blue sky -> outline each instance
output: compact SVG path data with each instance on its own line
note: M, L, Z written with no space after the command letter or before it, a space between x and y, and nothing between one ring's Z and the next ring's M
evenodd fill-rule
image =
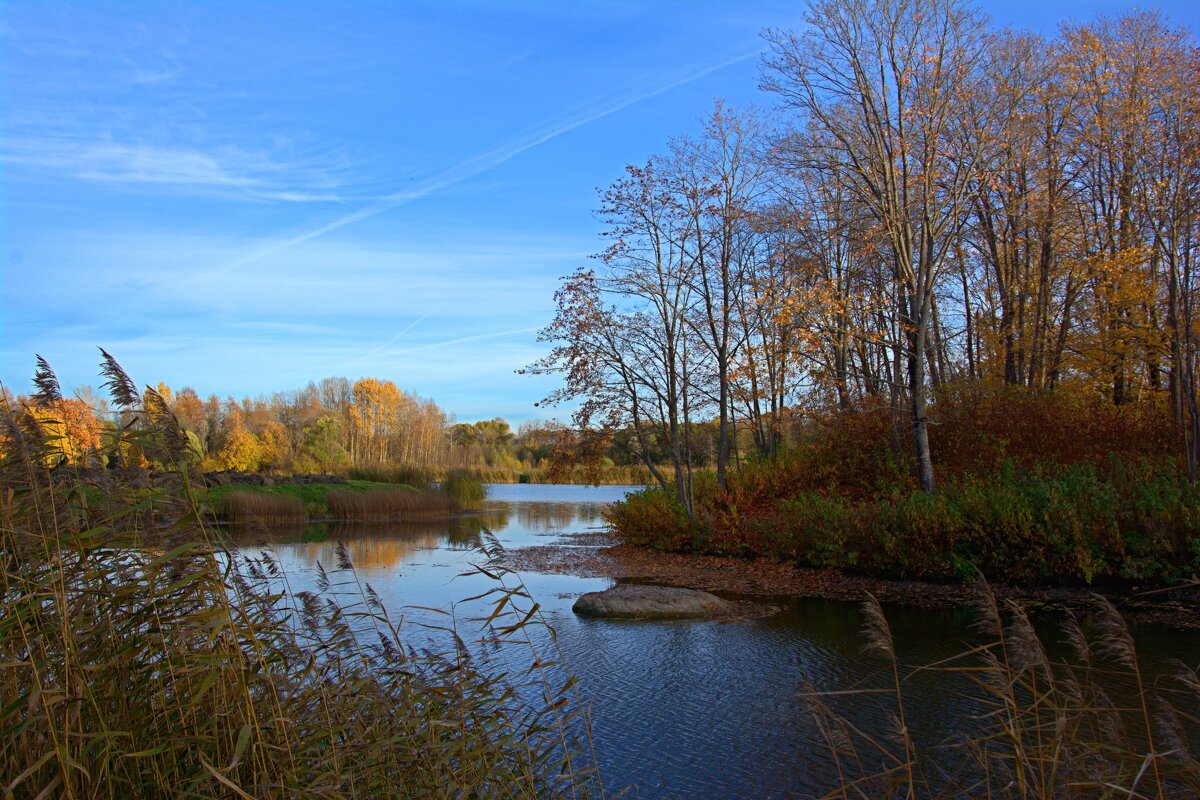
M111 351L137 381L238 397L292 389L329 375L382 377L434 400L462 420L556 416L532 405L553 388L553 379L513 374L545 351L535 333L550 320L557 281L599 249L595 191L662 148L670 136L690 132L718 96L738 107L772 102L756 89L763 27L797 27L805 6L796 2L369 2L20 3L0 1L0 382L15 392L27 392L36 352L49 359L67 388L98 384L96 345ZM1128 2L1027 2L981 4L997 23L1052 33L1059 20L1132 8ZM1173 23L1197 29L1200 3L1159 3Z

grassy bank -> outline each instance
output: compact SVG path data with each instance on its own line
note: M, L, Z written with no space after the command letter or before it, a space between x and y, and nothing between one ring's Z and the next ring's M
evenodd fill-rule
M772 460L747 463L720 488L709 474L698 477L694 521L675 501L673 492L651 489L610 508L607 516L624 540L669 551L775 557L814 567L833 567L886 577L948 581L968 579L979 570L993 580L1029 584L1091 584L1096 582L1165 585L1200 577L1200 492L1187 481L1182 465L1167 457L1158 417L1143 411L1067 406L1077 399L1015 395L1006 399L975 396L942 399L935 460L943 475L937 493L924 493L913 485L910 453L894 446L886 413L863 411L823 420L802 440Z
M256 521L265 524L279 524L318 520L343 520L400 521L446 517L462 511L479 508L487 497L484 487L471 476L452 472L440 486L421 488L406 484L354 479L331 483L289 481L287 477L272 478L269 484L240 483L212 486L200 492L201 499L206 502L218 519L236 523Z

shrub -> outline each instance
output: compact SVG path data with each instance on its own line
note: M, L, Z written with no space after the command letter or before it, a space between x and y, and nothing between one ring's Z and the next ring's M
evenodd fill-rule
M673 492L655 487L628 495L624 501L609 505L603 512L605 519L617 529L627 541L671 551L689 551L697 548L697 530L687 519L686 511L675 502Z
M463 509L477 509L482 507L487 497L487 489L478 478L468 471L464 470L450 470L442 483L441 491L456 502Z
M672 550L748 556L767 555L811 566L860 570L891 577L945 581L970 579L978 570L995 579L1013 582L1090 584L1096 581L1136 580L1162 582L1192 578L1200 572L1197 539L1200 534L1200 493L1172 467L1154 467L1141 462L1129 467L1114 458L1104 471L1087 462L1065 467L1049 464L1030 471L1008 461L998 471L946 481L936 494L911 491L857 499L834 493L787 488L793 481L786 466L773 485L758 466L732 476L727 492L707 483L697 489L697 525L689 526L672 493L656 489L633 495L607 510L606 517L626 541Z
M702 473L695 485L695 524L689 524L670 491L650 490L611 507L606 515L624 540L665 549L739 555L769 555L820 567L835 566L906 578L961 581L980 569L995 579L1018 582L1169 581L1193 578L1200 573L1200 494L1185 479L1181 465L1163 455L1174 447L1167 410L1153 402L1116 407L1105 399L1075 392L1050 392L975 383L940 386L929 411L936 426L930 438L940 491L929 496L919 491L913 477L909 420L876 399L846 412L812 415L798 428L792 442L771 459L748 459L721 487Z

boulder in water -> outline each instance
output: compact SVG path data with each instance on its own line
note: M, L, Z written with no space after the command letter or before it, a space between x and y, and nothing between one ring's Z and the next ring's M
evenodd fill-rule
M626 584L621 584L604 591L584 594L574 603L573 610L577 615L594 617L641 619L671 619L708 618L729 614L732 610L731 604L707 592L682 588Z

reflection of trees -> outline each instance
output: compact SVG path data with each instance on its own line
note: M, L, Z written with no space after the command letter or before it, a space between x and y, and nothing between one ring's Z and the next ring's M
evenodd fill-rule
M509 523L509 515L506 509L486 511L469 517L453 519L449 524L447 543L448 548L454 550L465 550L478 547L480 543L480 534L482 530L499 531L507 527Z
M315 566L318 561L327 567L337 563L336 546L341 541L355 567L365 570L378 570L392 567L419 550L435 548L448 538L446 521L380 524L344 522L289 526L260 531L252 535L236 537L235 542L241 547L250 549L257 545L287 544L289 551L308 566Z
M256 529L252 532L231 530L234 544L245 549L286 543L295 555L311 567L318 561L327 567L335 563L337 542L342 542L356 567L367 569L382 569L396 565L417 550L442 546L452 550L467 550L478 546L482 529L501 530L510 523L508 509L494 509L484 513L456 519L381 523L350 521L298 524Z
M354 566L366 570L382 570L398 565L419 550L441 547L462 552L479 546L482 529L498 532L515 527L533 531L541 531L601 523L601 505L595 503L523 502L519 503L498 503L479 513L454 519L382 523L375 522L349 521L284 525L250 531L229 529L234 545L251 551L257 546L288 545L288 551L310 568L320 561L326 568L336 563L336 545L343 542Z
M516 515L518 525L530 530L544 530L582 524L594 524L602 521L601 513L602 505L592 503L539 502L510 504L511 511Z

